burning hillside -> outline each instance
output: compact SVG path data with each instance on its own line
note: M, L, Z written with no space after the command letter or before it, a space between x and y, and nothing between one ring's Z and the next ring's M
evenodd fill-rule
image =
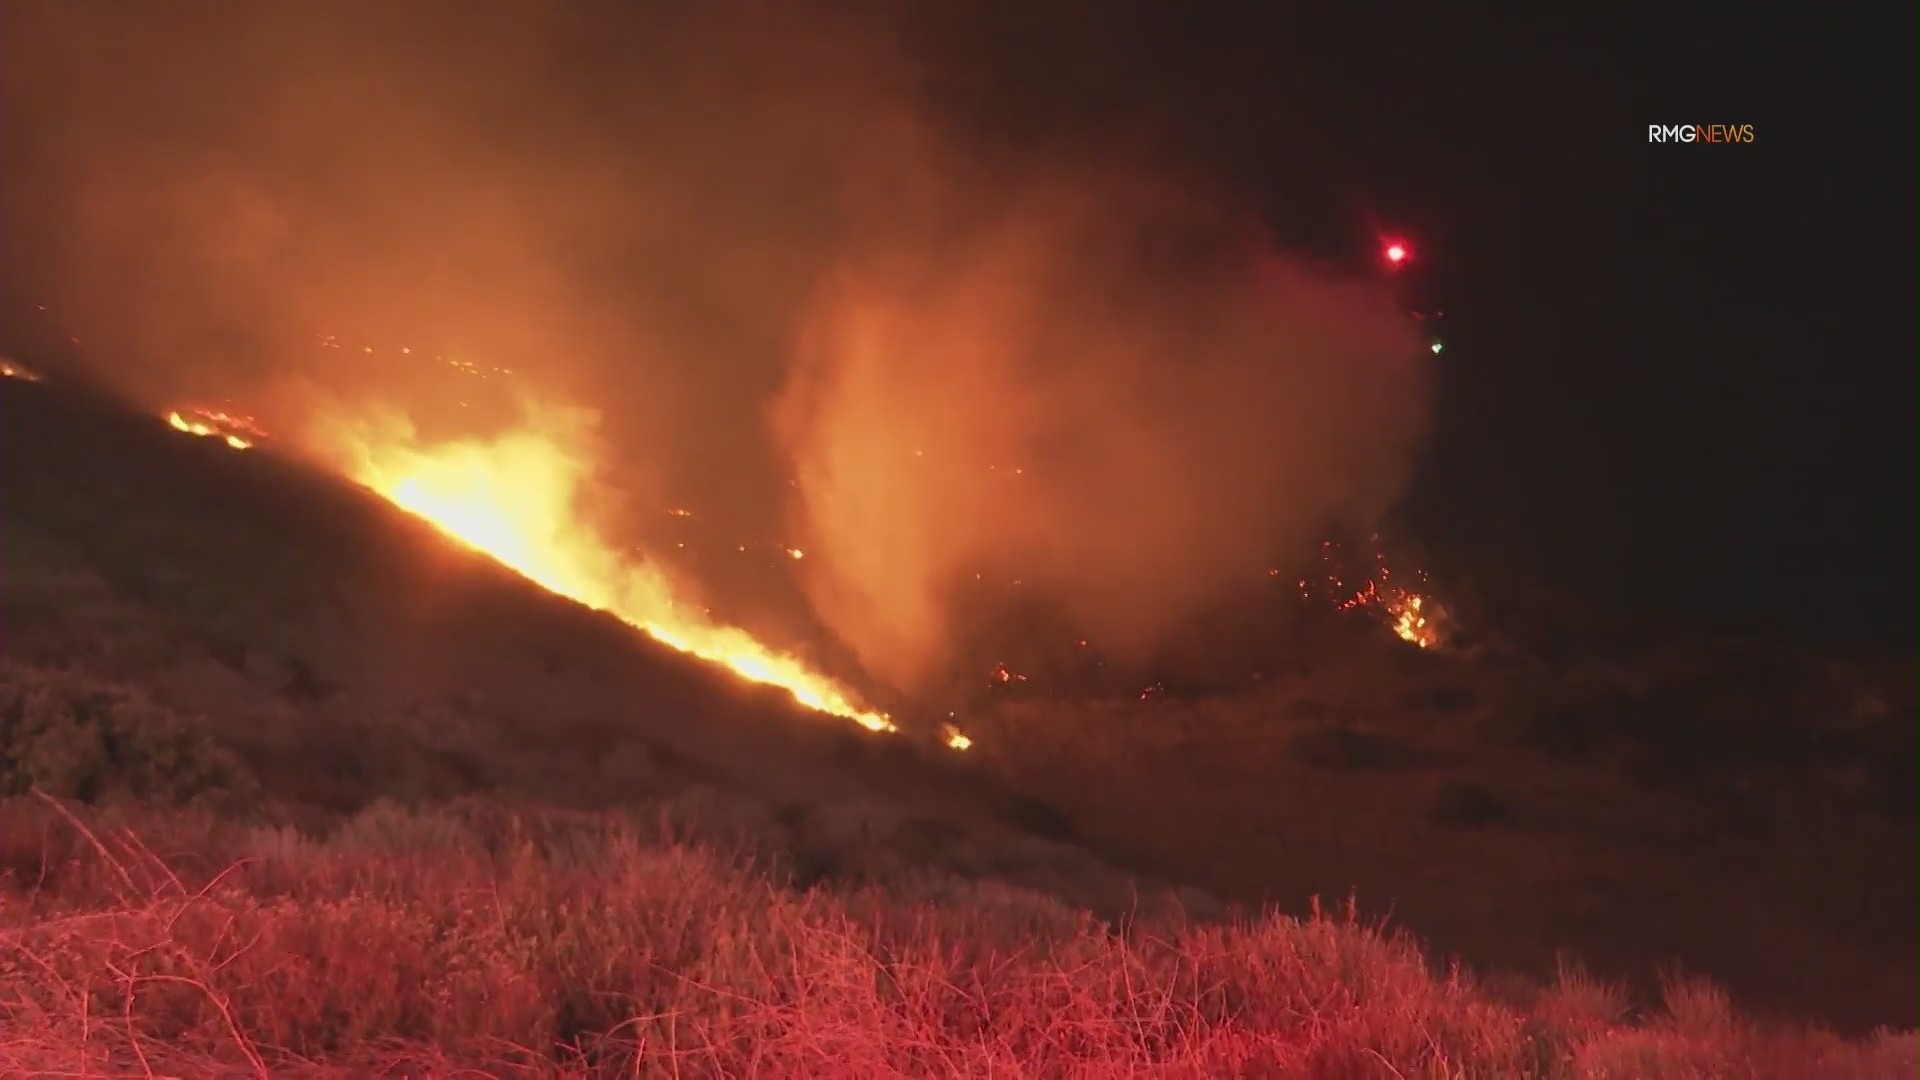
M764 560L770 568L743 599L749 608L765 608L767 587L792 590L813 571L809 550L825 540L825 561L845 564L848 538L838 527L810 532L805 546L700 528L709 515L677 504L658 511L673 527L635 535L599 513L614 493L603 482L607 451L595 412L540 404L509 368L410 347L378 347L317 334L318 349L425 372L462 417L480 418L482 403L507 406L513 415L489 434L474 435L472 420L458 425L459 434L430 435L398 408L303 397L284 443L553 592L615 615L659 642L726 668L745 680L782 688L807 708L852 720L871 732L893 733L895 722L822 667L717 616L702 588L717 566ZM978 641L956 642L949 662L971 670L981 649L1022 654L1018 669L993 665L995 685L1027 684L1033 671L1044 694L1092 692L1109 682L1146 686L1143 701L1163 695L1172 675L1105 626L1084 621L1061 627L1069 662L1050 663L1034 653L1036 623L1017 612L1046 593L1044 574L1032 586L1031 537L1010 535L1004 551L975 550L954 576L965 603L1001 629ZM1376 618L1397 637L1424 650L1441 644L1440 616L1421 571L1396 567L1375 535L1364 563L1331 539L1319 546L1320 574L1299 580L1299 596L1312 607ZM1035 496L1057 497L1075 483L1076 464L1053 470L979 460L958 446L934 455L919 445L900 455L905 476L928 484L941 477L991 494L1003 519L1009 506L1036 512ZM270 438L260 420L230 403L179 407L162 414L173 429L247 451ZM931 686L900 696L936 710L964 704ZM950 722L940 730L944 745L964 751L972 739ZM1273 603L1242 584L1229 604ZM874 524L884 529L890 507Z
M776 4L752 20L629 12L647 50L602 69L570 58L608 39L558 11L546 31L446 44L444 23L415 14L367 23L326 7L271 21L170 17L107 25L63 8L29 28L40 47L20 52L49 77L108 68L144 92L66 98L10 187L37 208L14 239L62 339L79 338L114 390L155 405L182 431L244 450L262 442L240 413L256 410L287 451L320 461L550 588L616 614L652 636L878 732L893 728L887 707L927 700L943 673L997 658L970 651L967 581L1019 581L1119 663L1148 664L1211 609L1253 589L1273 552L1308 551L1330 529L1366 529L1403 495L1427 426L1433 354L1378 268L1330 264L1288 245L1272 206L1214 184L1199 164L1122 145L1002 146L960 122L894 27L788 14ZM649 508L689 508L709 529L663 542L607 512L589 477ZM516 427L505 398L591 404L602 419L590 449L534 420ZM1426 600L1385 602L1414 643L1432 645ZM794 633L761 625L755 585L802 613ZM732 564L682 568L675 544L711 546L726 534Z
M767 647L744 630L714 623L705 611L686 603L661 566L608 540L584 520L580 500L593 465L571 441L583 417L555 409L539 413L528 425L493 438L425 444L403 417L325 423L323 439L344 473L397 505L550 590L616 616L663 644L725 667L743 679L782 688L804 707L848 719L877 734L897 731L887 714L859 705L851 690L792 656ZM947 744L964 749L967 741L956 730Z
M767 645L745 630L715 621L711 609L688 600L673 571L639 549L617 543L586 519L584 504L595 465L585 439L594 417L578 410L532 408L523 424L493 436L439 441L424 439L400 413L377 412L363 418L329 417L311 424L313 451L330 465L387 500L553 592L614 615L663 644L724 667L743 679L784 689L806 708L851 720L875 734L898 730L887 713L864 705L852 689L795 656ZM1376 613L1398 638L1423 649L1440 644L1438 613L1427 594L1402 583L1375 536L1373 566L1350 568L1343 547L1330 540L1322 544L1323 581L1299 581L1302 599L1341 611ZM185 434L218 439L235 450L251 449L269 436L258 419L223 409L185 407L166 412L167 424ZM946 747L966 751L973 740L951 721L939 732ZM997 683L1027 682L1028 676L999 663L992 670ZM806 558L802 549L779 544L779 555L794 564ZM693 511L677 506L665 512L675 519L693 519ZM1145 701L1165 689L1157 680L1139 695ZM1405 575L1424 588L1425 574L1414 570ZM1090 656L1088 640L1080 639L1075 650Z
M404 415L386 410L361 420L330 416L309 421L307 453L470 548L479 551L548 590L613 615L662 644L720 666L747 681L780 688L805 708L850 720L875 733L892 734L899 730L885 712L863 706L849 687L812 669L805 661L761 643L745 630L715 622L709 610L687 602L664 567L631 548L612 542L585 518L581 503L594 463L579 442L594 418L582 411L532 407L525 424L492 437L436 441L422 439ZM269 437L258 418L218 408L185 406L164 412L166 424L183 434L218 440L234 450L250 450ZM951 723L942 727L942 742L957 751L971 747L971 740ZM452 367L467 375L511 374L504 370L451 362ZM782 557L796 562L805 556L801 549L782 546ZM322 346L339 349L336 339L325 337ZM677 507L671 515L691 518L691 512Z

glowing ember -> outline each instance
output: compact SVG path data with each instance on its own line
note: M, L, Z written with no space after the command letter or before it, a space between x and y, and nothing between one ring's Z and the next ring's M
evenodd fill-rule
M36 382L41 381L41 376L36 372L10 359L0 358L0 377L12 378L30 382Z
M404 509L552 591L611 614L670 647L720 665L749 681L780 687L806 708L850 719L873 732L897 732L887 714L859 706L848 688L808 668L800 659L769 648L740 628L714 624L703 609L681 603L660 566L624 552L582 521L579 512L590 463L563 426L568 417L552 411L531 425L493 439L420 446L404 419L378 430L366 423L342 423L331 428L344 467L352 477ZM966 750L972 742L950 726L945 743L955 750Z
M972 748L972 740L955 726L951 724L942 724L942 731L945 745L952 749L962 751Z

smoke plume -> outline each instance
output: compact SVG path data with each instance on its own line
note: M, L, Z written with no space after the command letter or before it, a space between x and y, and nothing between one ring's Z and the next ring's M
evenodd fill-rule
M1365 285L1320 277L1270 250L1256 224L1130 175L1055 176L999 192L998 206L963 229L948 219L850 253L824 280L809 312L776 422L797 474L797 521L820 558L807 563L804 580L817 611L853 646L872 673L905 688L935 671L956 628L951 587L981 571L1055 598L1114 655L1143 657L1224 592L1247 586L1274 551L1307 550L1329 525L1366 526L1400 494L1426 415L1418 346L1389 298Z
M1424 429L1427 389L1418 342L1386 290L1277 250L1272 213L1159 138L1146 113L1098 113L1099 94L1022 85L1017 116L958 76L978 59L947 45L951 23L918 25L893 5L836 5L833 18L780 5L340 3L54 3L10 10L3 46L6 298L10 341L34 318L80 339L88 361L156 406L194 396L247 402L279 431L298 431L316 407L406 411L420 436L515 423L512 403L533 398L598 413L597 472L633 499L694 506L719 530L793 541L808 554L792 566L813 616L875 677L908 692L953 659L957 584L977 574L1019 580L1119 650L1146 654L1280 550L1310 546L1330 523L1365 524L1399 496ZM1101 80L1130 66L1109 51Z

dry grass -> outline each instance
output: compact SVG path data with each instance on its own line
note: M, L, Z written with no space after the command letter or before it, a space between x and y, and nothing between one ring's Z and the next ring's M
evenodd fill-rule
M659 823L615 814L519 814L479 801L416 812L377 808L316 839L281 829L235 826L192 811L111 810L78 816L45 796L7 803L0 927L0 1068L12 1075L359 1075L947 1076L1686 1077L1892 1077L1920 1068L1920 1046L1910 1034L1851 1043L1812 1031L1762 1030L1738 1018L1715 987L1675 979L1659 1013L1629 1021L1624 995L1573 970L1530 994L1496 996L1460 975L1430 970L1415 945L1339 914L1210 926L1173 918L1106 925L1033 893L933 877L798 892L731 852L681 841Z

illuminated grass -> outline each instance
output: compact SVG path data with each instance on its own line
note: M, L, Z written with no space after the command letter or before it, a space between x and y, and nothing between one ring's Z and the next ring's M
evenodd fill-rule
M516 813L478 800L427 812L372 809L319 840L174 810L79 816L44 798L6 804L0 964L0 1070L95 1075L117 1069L185 1074L451 1073L600 1075L1491 1076L1690 1076L1871 1077L1913 1074L1917 1045L1910 1034L1849 1043L1819 1033L1762 1029L1735 1015L1714 987L1676 979L1664 1011L1629 1024L1622 993L1570 969L1554 985L1499 1000L1464 978L1430 970L1414 944L1338 915L1206 926L1173 919L1118 930L1040 896L991 885L924 880L796 892L722 850L680 842L629 816Z

